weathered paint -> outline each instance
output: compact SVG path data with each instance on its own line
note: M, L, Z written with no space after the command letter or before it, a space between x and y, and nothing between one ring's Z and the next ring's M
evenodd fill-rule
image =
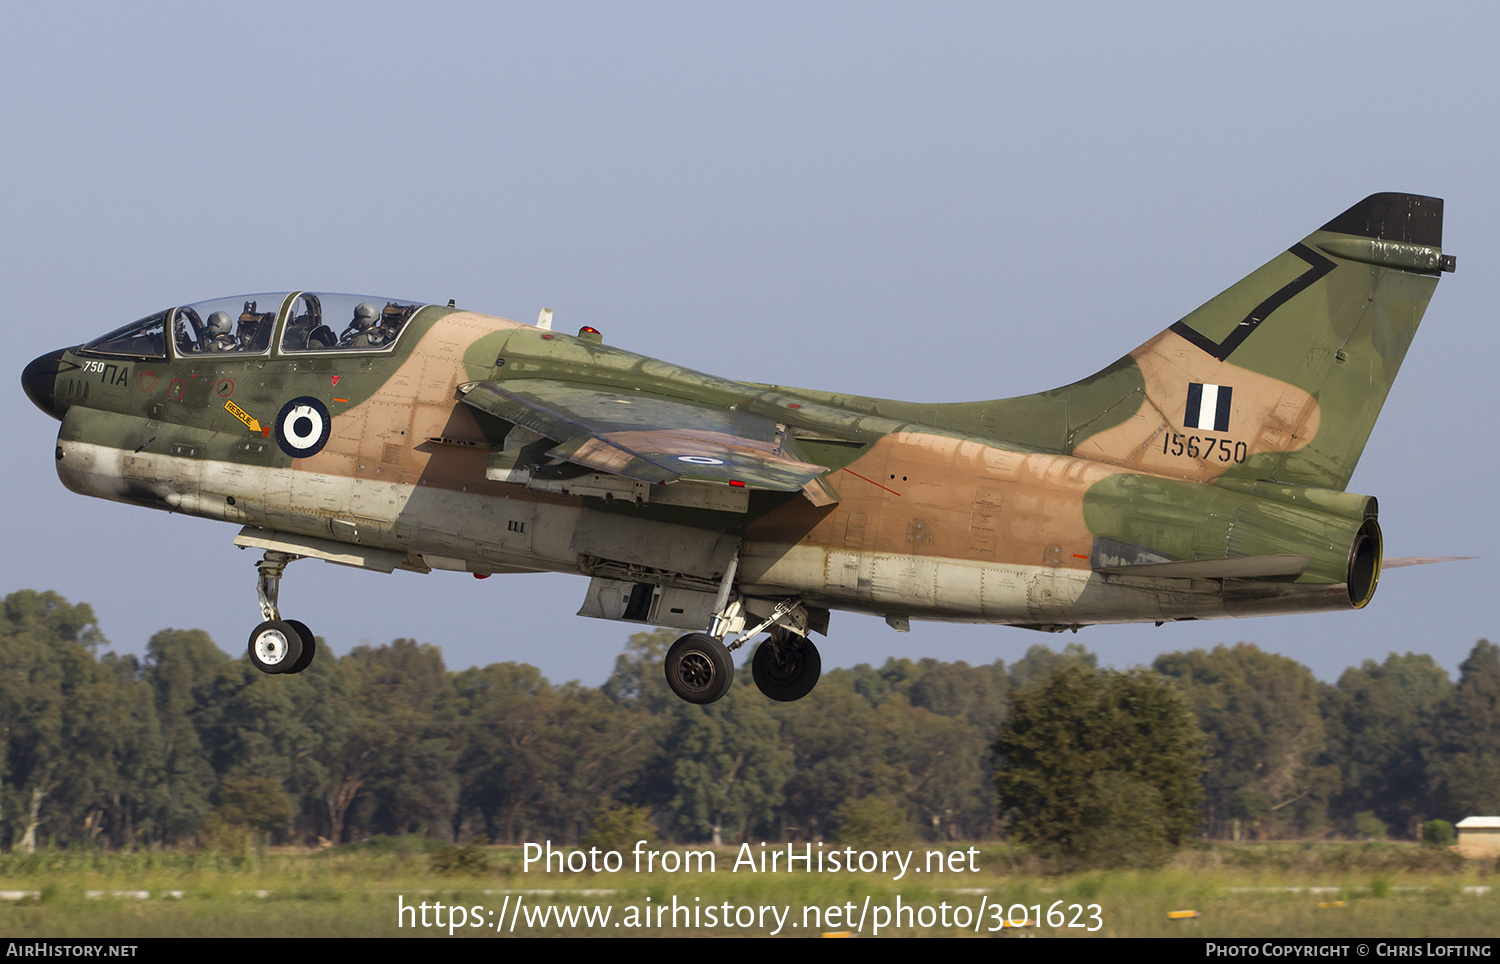
M595 578L585 612L618 616L633 584L669 589L682 620L727 592L755 615L795 596L819 628L832 608L890 617L1006 623L1041 628L1361 607L1373 593L1381 559L1374 499L1343 492L1442 270L1440 201L1404 195L1372 196L1097 374L1046 393L990 402L919 404L741 382L658 361L601 342L448 307L411 309L395 343L377 350L281 351L296 293L282 299L270 348L262 354L181 355L171 336L159 357L109 357L77 348L33 361L22 380L38 405L60 417L58 475L75 492L253 526L246 540L272 547L276 533L396 554L404 568L575 572ZM289 445L290 412L306 412L306 438ZM314 437L326 411L327 441Z

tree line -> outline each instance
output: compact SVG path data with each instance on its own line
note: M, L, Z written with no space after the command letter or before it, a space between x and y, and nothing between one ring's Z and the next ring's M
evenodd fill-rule
M223 652L201 630L163 630L150 639L143 658L108 651L89 605L26 589L4 597L0 626L0 847L93 846L120 848L194 845L225 825L254 827L280 841L344 843L380 834L418 834L460 842L578 841L624 814L660 840L681 842L833 839L855 827L893 827L913 840L950 841L1021 835L1047 806L1026 795L1072 784L1090 787L1090 807L1136 821L1158 821L1170 839L1414 835L1426 819L1500 813L1500 649L1478 642L1455 682L1427 656L1408 654L1348 669L1334 686L1320 682L1298 662L1246 644L1162 655L1151 668L1124 674L1098 670L1095 657L1076 643L1058 653L1038 644L1009 666L901 660L828 672L810 697L788 705L766 701L745 676L722 701L705 707L681 703L667 689L660 664L673 632L633 634L603 686L554 685L529 665L508 662L450 672L436 647L406 639L318 659L298 676L268 677ZM1092 827L1102 818L1096 813L1069 818Z

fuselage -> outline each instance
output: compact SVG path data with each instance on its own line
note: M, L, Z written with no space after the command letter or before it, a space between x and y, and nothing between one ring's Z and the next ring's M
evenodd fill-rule
M880 414L816 394L722 379L535 326L434 305L415 309L391 343L376 347L286 347L299 298L282 295L271 337L253 350L213 352L184 337L116 343L67 350L55 355L55 381L28 374L42 405L61 418L56 469L74 492L398 555L403 568L483 573L545 570L673 585L693 598L712 593L723 562L706 540L738 540L737 591L749 598L799 597L810 608L864 611L889 617L1003 623L1051 629L1105 622L1151 621L1349 607L1359 602L1337 578L1257 586L1254 592L1225 593L1223 581L1100 572L1112 544L1136 545L1089 518L1089 504L1108 514L1110 481L1143 476L1139 468L1039 450ZM774 415L809 460L829 469L821 479L833 496L821 506L793 493L680 484L621 488L596 472L549 480L495 468L514 429L462 403L463 386L486 379L545 377ZM1199 506L1174 506L1169 489L1195 484L1161 475L1164 497L1152 522L1166 541L1198 538ZM328 425L299 428L287 410L310 398L327 410ZM690 627L702 622L702 609L666 607L650 613L653 622ZM1224 493L1229 502L1253 504L1255 496ZM312 428L327 432L312 451Z
M766 631L751 660L756 686L771 700L798 700L816 685L822 662L809 634L827 632L831 609L873 612L902 630L914 619L993 622L1055 631L1084 625L1363 608L1376 590L1383 556L1376 500L1345 490L1441 275L1457 265L1441 248L1442 200L1395 193L1370 195L1128 354L1090 376L1039 394L977 402L914 403L740 382L614 348L591 326L572 336L552 331L549 311L533 326L445 306L302 291L230 298L169 308L77 347L34 359L21 379L32 401L62 422L55 456L61 481L82 494L237 523L236 545L262 550L256 586L263 620L249 635L248 658L265 673L303 672L318 648L309 626L280 616L277 586L290 561L310 557L379 571L566 572L589 577L580 615L687 628L663 660L668 683L683 700L712 703L733 685L732 649Z

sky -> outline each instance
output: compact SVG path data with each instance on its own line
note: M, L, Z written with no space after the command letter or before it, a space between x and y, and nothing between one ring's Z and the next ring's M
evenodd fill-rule
M1060 637L1011 628L915 622L901 635L876 618L834 613L824 668L903 657L1010 663L1035 644L1082 643L1114 667L1148 664L1160 653L1246 641L1299 660L1324 679L1392 652L1426 652L1453 673L1477 640L1497 634L1496 365L1497 162L1497 7L1450 3L1414 19L1410 4L630 3L9 4L1 14L0 325L12 347L0 508L0 595L29 587L91 604L114 650L138 653L160 628L201 628L236 655L256 622L255 553L232 547L235 526L74 496L57 482L52 455L58 425L31 406L18 384L25 363L171 305L249 292L304 289L437 301L531 323L546 305L564 332L591 324L612 344L727 377L929 402L1004 397L1057 387L1104 367L1368 194L1391 190L1446 198L1445 247L1459 270L1444 276L1350 487L1379 497L1387 556L1478 556L1470 561L1388 571L1363 612L1136 627L1096 627ZM280 594L283 615L307 622L335 653L404 636L440 646L450 667L529 661L555 682L602 683L635 625L574 617L587 583L582 577L373 574L306 559L290 566Z

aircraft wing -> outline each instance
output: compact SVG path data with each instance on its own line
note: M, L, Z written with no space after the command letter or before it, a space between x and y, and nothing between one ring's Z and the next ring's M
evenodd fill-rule
M804 460L783 425L762 416L649 393L540 378L477 381L461 389L466 404L559 443L546 455L602 472L652 484L692 481L770 491L802 492L817 506L838 501L820 478L829 469Z

